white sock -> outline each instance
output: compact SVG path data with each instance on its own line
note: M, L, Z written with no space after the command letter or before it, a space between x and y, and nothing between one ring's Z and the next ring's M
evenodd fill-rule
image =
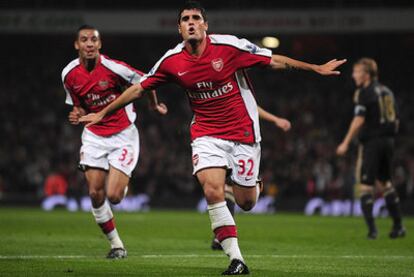
M240 260L244 262L241 252L238 245L238 239L235 237L231 237L226 239L221 242L221 247L222 245L223 250L228 257L229 255L230 260L236 259Z
M124 248L123 242L122 242L116 229L116 227L113 231L107 234L106 235L110 242L111 246L111 248Z
M236 228L234 220L227 206L225 201L214 204L208 205L208 211L211 222L211 226L213 231L219 228L226 228L227 225L230 228ZM220 242L222 247L225 254L229 256L230 260L237 259L244 261L242 256L238 245L238 241L237 237L229 237L224 239Z
M260 196L260 187L258 183L256 185L256 203L257 203Z
M124 248L124 246L115 227L115 225L112 231L106 232L106 227L103 225L109 225L113 224L114 226L113 219L113 214L109 205L107 201L106 200L102 206L98 208L93 208L92 206L92 214L94 215L96 223L100 226L102 230L107 237L110 242L111 246L111 248Z

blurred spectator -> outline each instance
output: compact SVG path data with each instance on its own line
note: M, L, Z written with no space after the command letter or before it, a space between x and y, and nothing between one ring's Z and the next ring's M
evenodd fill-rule
M86 187L82 176L75 167L79 159L77 151L80 147L81 128L74 128L67 123L68 108L63 105L65 94L61 87L60 75L61 67L73 53L70 36L42 35L9 36L2 34L0 39L15 42L4 44L0 56L2 81L0 85L0 135L0 192L4 199L12 196L41 198L43 194L43 184L60 160L65 171L68 193L79 197L84 194ZM281 72L276 74L254 69L248 73L254 82L258 104L265 109L287 118L292 121L292 130L285 134L269 123L262 122L262 159L261 170L265 183L277 184L276 204L279 199L299 199L304 203L307 198L319 196L327 200L353 198L353 156L337 160L333 152L344 133L351 118L353 86L350 77L350 67L345 66L340 78L322 79L315 75L296 72ZM141 136L141 156L132 178L130 188L133 194L146 193L156 205L195 206L202 194L201 190L194 182L191 172L191 165L188 128L192 115L185 100L185 93L173 85L159 89L159 97L170 107L170 114L162 119L147 111L146 100L135 103L139 115L137 121ZM413 201L414 193L414 141L412 137L414 110L411 105L414 101L414 84L411 80L414 40L405 34L391 36L378 34L374 38L361 35L327 36L316 36L312 39L299 37L281 37L287 46L293 40L293 48L282 48L275 51L305 60L325 60L326 53L347 58L352 62L363 55L371 56L380 62L381 79L394 90L401 107L401 130L395 158L395 183L402 199ZM110 56L149 68L171 43L172 37L107 36L103 34ZM28 45L37 54L26 55ZM373 38L378 43L372 48ZM57 46L52 51L50 45ZM121 42L127 40L127 44Z
M44 193L46 197L56 195L66 195L68 186L67 180L65 178L62 174L56 173L52 173L46 178L44 188Z

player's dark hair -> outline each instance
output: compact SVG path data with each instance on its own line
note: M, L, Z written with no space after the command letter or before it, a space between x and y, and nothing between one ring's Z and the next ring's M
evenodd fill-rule
M93 26L88 24L84 24L82 25L77 29L76 34L75 40L76 40L80 37L79 36L80 31L85 30L94 30L98 31L97 28L96 28Z
M360 65L363 67L365 72L366 72L370 75L371 79L375 80L378 79L378 68L377 64L375 60L371 58L370 58L365 57L360 59L353 65Z
M181 8L179 11L177 21L179 25L181 19L181 15L184 10L192 10L194 9L200 11L204 21L207 22L207 17L206 12L204 8L199 1L187 1Z

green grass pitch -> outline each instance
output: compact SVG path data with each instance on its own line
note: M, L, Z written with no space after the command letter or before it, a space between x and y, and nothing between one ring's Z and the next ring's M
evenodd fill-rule
M211 235L209 220L207 215L187 211L152 211L145 213L116 213L116 221L119 232L128 250L128 259L113 261L103 258L110 246L95 224L91 213L73 213L62 211L45 212L34 209L0 208L0 276L218 276L228 266L228 258L221 252L214 252L209 248ZM408 233L406 238L394 240L388 239L388 233L391 223L389 219L378 219L379 237L376 241L367 240L365 227L361 218L343 217L307 217L302 215L281 213L272 215L237 214L236 219L238 226L240 247L253 276L414 276L414 232L414 218L406 218L405 223Z

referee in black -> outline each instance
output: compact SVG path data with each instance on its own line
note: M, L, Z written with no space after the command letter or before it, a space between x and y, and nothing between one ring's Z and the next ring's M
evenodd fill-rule
M393 226L389 235L390 238L404 237L406 232L402 224L399 198L391 182L391 166L394 149L394 139L398 131L399 120L398 115L398 111L393 93L390 89L378 82L378 69L375 60L368 58L363 58L354 63L352 76L357 87L354 97L355 107L354 117L351 123L348 131L343 141L337 148L336 152L340 156L345 154L353 137L359 134L359 148L356 169L356 181L359 186L361 204L361 208L366 222L368 226L368 239L376 239L378 234L373 215L374 189L377 181L382 191L389 213L393 220Z

